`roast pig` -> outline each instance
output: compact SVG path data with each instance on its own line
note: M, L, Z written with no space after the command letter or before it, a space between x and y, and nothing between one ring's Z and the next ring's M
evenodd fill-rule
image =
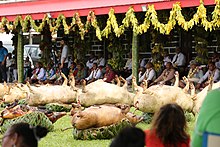
M100 79L85 86L83 90L81 91L77 91L79 92L77 96L77 102L79 102L82 106L86 106L86 107L94 105L109 104L114 104L119 103L124 104L133 105L133 102L134 94L129 92L127 89L127 85L126 81L125 84L121 87L118 85L113 84L105 82L104 81Z

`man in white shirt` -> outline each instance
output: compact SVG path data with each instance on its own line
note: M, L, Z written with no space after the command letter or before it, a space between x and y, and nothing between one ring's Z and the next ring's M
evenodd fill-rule
M149 61L146 65L146 72L140 77L139 82L140 83L142 83L144 79L145 80L146 80L149 86L156 78L156 73L154 69L153 68L153 64L150 62Z
M86 80L88 84L97 80L101 78L102 78L102 73L100 69L98 68L97 63L93 63L93 67L91 72L89 76L86 78L84 79Z
M164 56L163 54L164 58L163 60L164 64L164 68L168 62L171 62L171 59L169 55L168 51L164 51Z
M90 56L86 64L86 66L90 71L93 67L93 63L97 62L96 61L95 55L94 55L91 51Z
M218 82L220 78L220 73L218 69L216 67L214 62L210 62L208 65L208 70L204 76L200 79L196 87L197 89L206 87L209 83L208 82L211 77L213 77L213 82Z
M65 37L63 37L61 41L62 48L61 55L61 61L60 59L61 63L60 67L63 74L67 77L68 77L68 71L69 73L68 68L68 53L67 38Z
M99 53L98 56L98 60L97 58L96 62L98 66L98 67L102 67L102 69L105 65L105 59L102 55L102 53Z
M130 53L125 65L121 74L123 78L124 77L125 78L129 76L130 74L131 76L132 70L132 54Z
M181 48L177 47L176 49L176 53L175 56L174 56L172 61L173 67L177 69L179 73L181 79L184 75L186 60L184 55L181 51Z

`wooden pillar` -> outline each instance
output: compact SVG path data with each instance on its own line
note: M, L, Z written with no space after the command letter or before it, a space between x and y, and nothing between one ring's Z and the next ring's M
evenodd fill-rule
M136 82L138 81L138 70L139 64L138 60L139 56L138 58L139 53L138 48L138 36L137 34L133 32L132 43L132 75L135 76L137 81Z
M24 60L23 62L23 37L21 28L19 28L18 38L17 47L17 62L18 78L18 82L21 83L24 81L24 70L23 66L24 68L23 64Z

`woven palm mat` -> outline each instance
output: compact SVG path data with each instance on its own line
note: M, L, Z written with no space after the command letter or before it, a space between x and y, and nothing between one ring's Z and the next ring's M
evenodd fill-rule
M2 126L0 126L0 132L3 133L11 126L14 124L22 122L27 123L28 123L33 126L35 126L39 125L48 129L48 131L52 131L54 127L52 123L49 119L44 113L40 112L33 112L26 114L22 116L12 119L5 119L3 122Z

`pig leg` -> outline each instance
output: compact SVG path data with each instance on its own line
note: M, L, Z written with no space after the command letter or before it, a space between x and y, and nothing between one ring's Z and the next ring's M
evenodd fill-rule
M61 72L61 75L64 80L62 85L65 86L67 86L68 80L66 76Z

